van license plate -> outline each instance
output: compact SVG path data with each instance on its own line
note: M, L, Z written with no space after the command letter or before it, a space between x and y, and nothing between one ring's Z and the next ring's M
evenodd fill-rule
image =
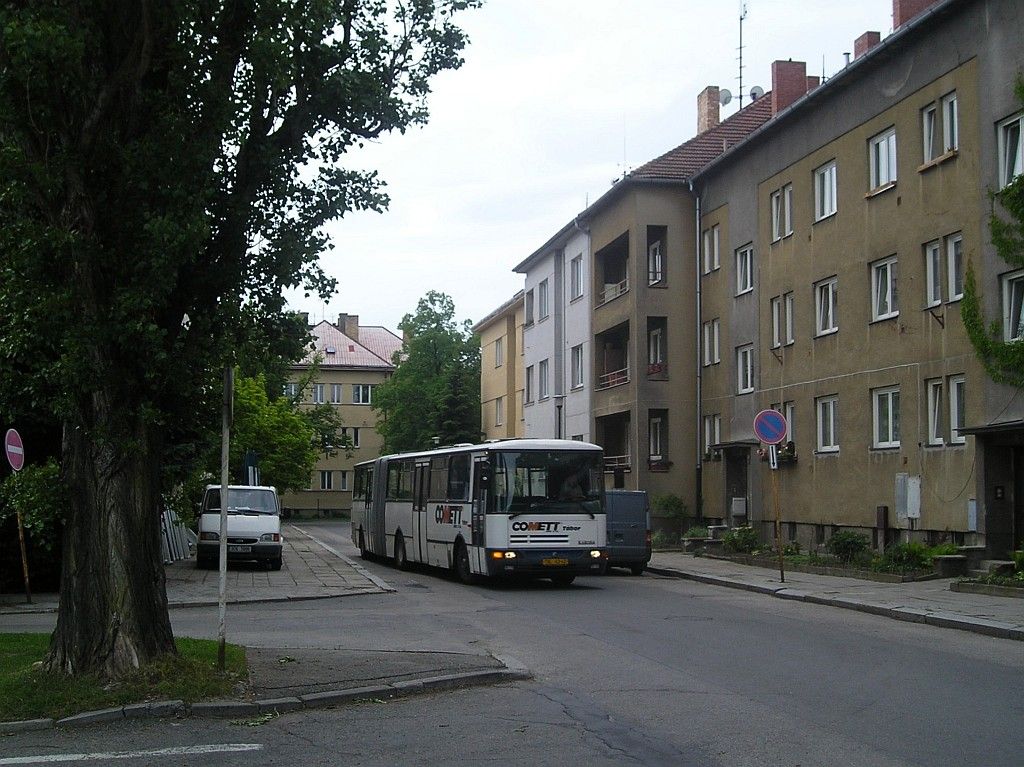
M570 564L568 558L545 558L540 561L543 566L567 566Z
M228 548L229 553L251 553L251 546L245 545L229 545Z

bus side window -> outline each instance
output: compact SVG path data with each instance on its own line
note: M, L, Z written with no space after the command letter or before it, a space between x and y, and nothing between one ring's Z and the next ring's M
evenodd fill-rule
M448 482L448 475L449 461L448 457L442 457L438 456L431 459L430 472L430 481L429 492L427 497L438 500L445 500Z
M469 485L471 456L467 453L452 456L448 484L448 499L469 501Z

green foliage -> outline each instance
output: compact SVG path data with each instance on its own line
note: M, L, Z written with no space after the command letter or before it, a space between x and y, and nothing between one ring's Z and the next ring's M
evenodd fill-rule
M843 563L848 563L852 562L868 549L869 543L867 536L850 531L838 531L831 536L826 545L827 550Z
M885 572L896 572L903 573L926 570L931 567L931 551L927 545L916 541L899 543L887 548L882 557L873 564L873 569Z
M400 325L404 340L396 372L375 390L373 408L382 414L377 429L383 436L387 453L431 448L435 436L442 445L460 442L478 442L480 438L480 341L472 335L468 320L459 326L454 319L455 309L451 297L431 290L419 302L415 313L405 315Z
M1019 550L1012 553L1012 558L1014 562L1016 572L1019 574L1024 573L1024 550Z
M688 507L679 495L672 493L661 495L657 495L652 498L652 507L663 516L675 519L683 518L687 515Z
M798 541L791 541L783 543L783 556L797 556L801 555L802 546Z
M677 546L678 542L674 536L660 530L657 530L652 535L652 542L651 540L652 549L662 549L673 548Z
M982 307L983 295L979 292L973 265L968 265L961 308L962 321L969 338L990 377L995 381L1024 389L1024 343L1005 342L1001 320L986 324ZM1004 188L990 193L993 204L989 222L992 243L998 255L1012 268L1024 268L1024 176L1019 176ZM1018 100L1024 103L1024 76L1019 75L1014 86ZM1005 211L1006 219L1000 212Z
M706 539L708 536L708 530L706 526L698 526L694 525L686 530L683 537L688 538L697 538Z
M21 471L10 474L0 484L0 523L20 513L26 536L31 537L34 544L50 552L59 543L60 527L67 505L66 488L62 481L59 466L51 460L41 465L26 465Z
M723 536L723 547L727 552L736 553L751 553L757 549L760 543L758 535L756 531L753 527L745 526L747 527L737 527L729 529Z

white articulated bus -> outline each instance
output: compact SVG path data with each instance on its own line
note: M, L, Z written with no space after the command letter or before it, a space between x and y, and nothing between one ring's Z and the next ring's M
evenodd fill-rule
M518 439L385 456L356 465L352 520L352 539L362 555L389 557L402 570L412 561L452 569L462 582L471 582L480 576L523 576L549 578L558 585L569 585L577 575L604 573L607 565L606 530L602 449L594 444L565 440Z

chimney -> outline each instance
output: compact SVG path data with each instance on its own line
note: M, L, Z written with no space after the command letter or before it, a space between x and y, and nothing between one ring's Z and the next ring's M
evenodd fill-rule
M772 62L772 88L771 95L773 116L782 111L805 94L808 88L808 79L806 73L806 63L797 61L778 61Z
M359 342L359 319L358 315L351 315L344 313L339 314L336 327L347 336L354 341Z
M854 47L854 58L858 59L863 55L880 43L880 33L876 31L867 31L855 40Z
M720 121L720 92L718 86L708 86L697 96L697 134L701 134L718 125Z
M820 83L820 76L807 76L806 80L806 84L807 92L811 91L818 87Z
M898 29L905 23L909 21L937 2L937 0L893 0L893 29Z

